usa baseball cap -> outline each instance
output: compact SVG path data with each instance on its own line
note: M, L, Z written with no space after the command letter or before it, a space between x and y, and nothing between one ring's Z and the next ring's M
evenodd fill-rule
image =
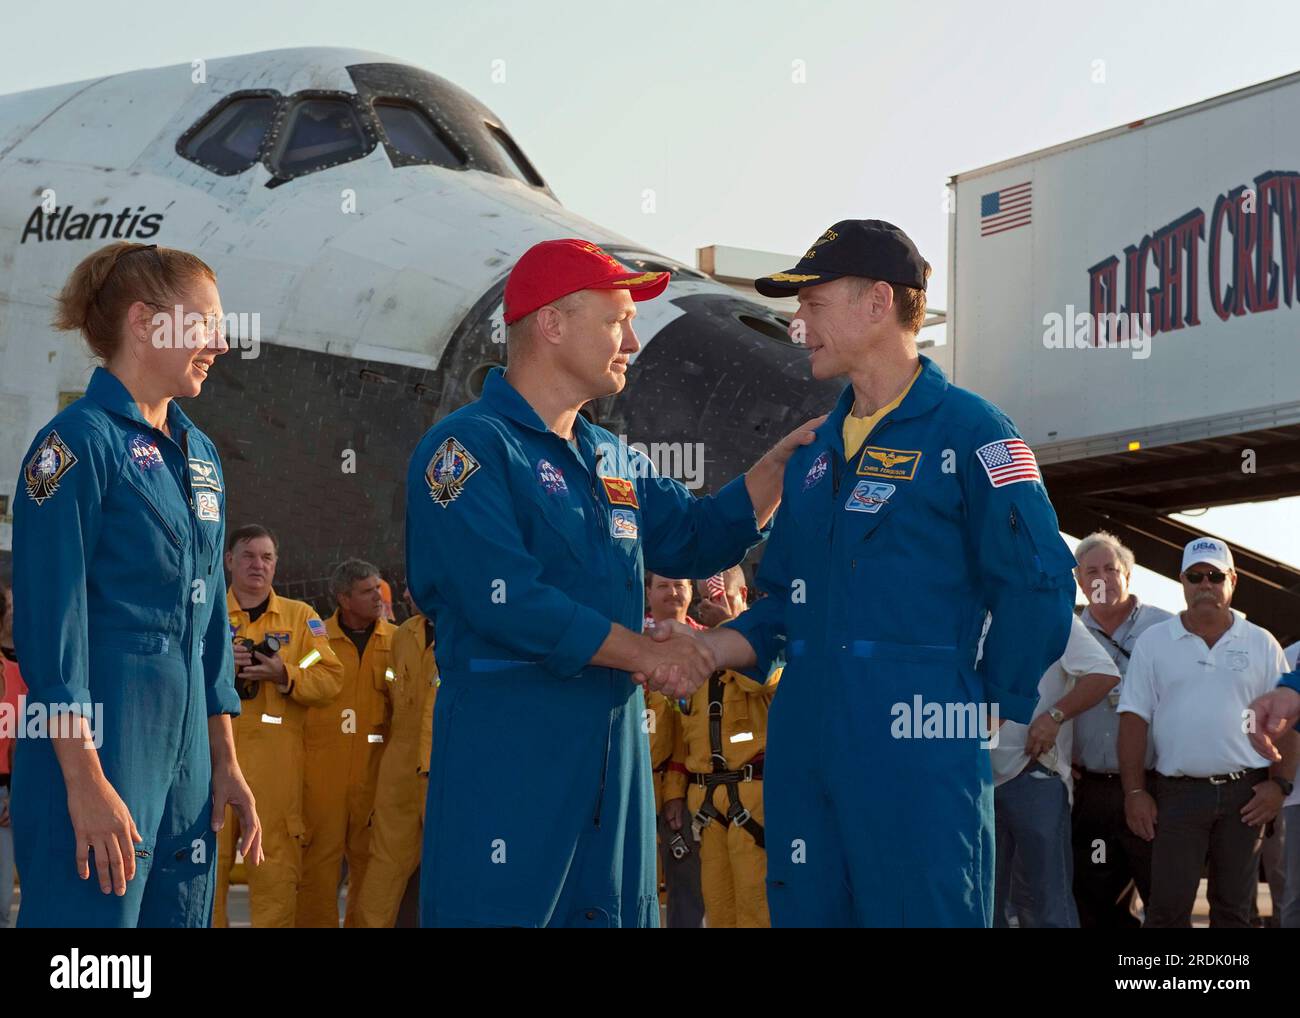
M1188 543L1184 550L1181 571L1185 572L1191 566L1201 562L1213 566L1225 572L1234 569L1232 553L1225 543L1216 539L1200 537Z
M504 322L511 324L547 304L569 294L588 289L626 289L636 302L659 296L666 287L670 277L669 272L636 272L630 270L596 245L584 240L571 238L540 242L524 253L511 272L504 291Z
M925 290L927 285L926 272L928 265L912 241L899 227L882 220L843 220L828 228L812 245L794 268L757 279L753 285L761 295L772 297L793 296L801 287L816 285L846 276L863 277Z

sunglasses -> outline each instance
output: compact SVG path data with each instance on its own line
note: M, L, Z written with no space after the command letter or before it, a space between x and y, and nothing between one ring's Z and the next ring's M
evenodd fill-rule
M1186 580L1192 585L1199 585L1207 576L1211 583L1216 585L1224 583L1226 579L1226 574L1217 570L1210 570L1206 572L1194 570L1189 570L1184 575Z

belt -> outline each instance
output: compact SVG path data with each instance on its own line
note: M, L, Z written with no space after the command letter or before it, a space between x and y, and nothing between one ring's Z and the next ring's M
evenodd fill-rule
M863 640L855 640L843 645L853 656L866 659L877 659L904 663L958 665L961 656L957 647L942 645L919 645ZM791 658L804 657L808 653L807 640L795 639L788 644L788 654Z
M763 762L761 758L756 761L751 762L736 770L704 773L687 772L693 784L706 788L722 784L733 784L739 782L761 781L763 777Z
M1241 780L1248 777L1254 777L1261 781L1268 778L1268 768L1251 768L1218 775L1213 775L1205 777L1187 776L1183 775L1175 776L1160 774L1159 777L1165 780L1204 783L1215 785L1220 785Z

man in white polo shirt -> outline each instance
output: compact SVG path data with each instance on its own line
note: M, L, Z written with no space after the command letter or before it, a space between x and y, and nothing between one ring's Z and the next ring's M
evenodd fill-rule
M1272 765L1252 747L1248 734L1251 702L1274 687L1287 669L1282 648L1270 634L1230 608L1236 578L1231 552L1222 541L1200 537L1185 546L1181 579L1188 608L1178 616L1148 629L1135 645L1122 688L1118 750L1127 821L1134 833L1152 842L1152 892L1145 927L1189 927L1202 869L1209 859L1211 927L1248 927L1257 884L1257 854L1261 829L1277 816L1297 768L1293 737L1282 740L1281 759ZM1155 796L1148 792L1143 767L1148 737L1155 743Z
M1008 904L1023 928L1076 928L1079 924L1072 887L1070 800L1072 792L1071 761L1074 717L1102 702L1121 674L1101 645L1075 616L1064 654L1046 670L1039 683L1039 698L1029 726L1010 721L1003 723L990 755L995 787L995 896L994 927L1008 927Z
M1140 925L1132 910L1135 891L1144 903L1150 899L1151 845L1130 830L1125 818L1125 796L1119 773L1117 742L1121 688L1117 685L1095 706L1081 714L1074 722L1074 762L1078 769L1072 816L1075 897L1081 928L1134 928ZM1136 562L1132 551L1111 534L1100 530L1082 539L1075 549L1077 582L1088 602L1079 619L1112 658L1123 680L1135 642L1150 627L1173 617L1170 612L1143 602L1128 588ZM1146 768L1152 781L1153 748L1148 741Z

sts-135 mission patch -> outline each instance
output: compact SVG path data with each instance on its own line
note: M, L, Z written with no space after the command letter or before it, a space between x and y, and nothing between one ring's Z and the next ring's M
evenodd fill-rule
M439 447L431 459L425 471L425 478L434 501L445 508L460 495L466 482L479 468L479 464L466 448L453 437L449 437Z

